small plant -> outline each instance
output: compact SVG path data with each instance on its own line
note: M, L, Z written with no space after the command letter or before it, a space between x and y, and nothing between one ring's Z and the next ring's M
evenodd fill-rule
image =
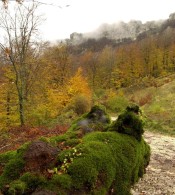
M73 152L68 154L69 155L65 155L65 160L64 158L63 163L60 168L60 169L63 173L67 173L67 171L70 165L76 157L80 156L83 154L80 152L76 150L78 149L74 148L73 147Z

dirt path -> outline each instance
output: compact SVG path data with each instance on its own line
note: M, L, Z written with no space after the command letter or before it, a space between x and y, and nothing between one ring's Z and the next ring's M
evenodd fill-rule
M144 135L146 141L150 144L152 153L151 156L151 160L149 166L147 167L147 171L143 178L136 184L132 190L132 194L135 195L175 195L175 138L173 137L165 136L160 134L156 134L151 132L145 132Z

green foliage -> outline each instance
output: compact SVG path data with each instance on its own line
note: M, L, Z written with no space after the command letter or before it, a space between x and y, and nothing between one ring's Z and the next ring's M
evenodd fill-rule
M75 112L76 113L79 115L81 115L89 111L90 107L90 103L88 98L83 95L79 94L80 95L75 96L73 103L73 109Z
M62 111L59 116L58 115L56 119L52 121L53 124L62 125L64 125L71 124L73 120L75 120L77 118L77 114L75 112L71 107L67 107L64 111L63 109L63 113Z
M116 94L116 96L108 98L107 103L106 101L106 105L107 109L108 109L113 112L120 112L124 110L125 108L129 103L127 99L123 96L117 96Z

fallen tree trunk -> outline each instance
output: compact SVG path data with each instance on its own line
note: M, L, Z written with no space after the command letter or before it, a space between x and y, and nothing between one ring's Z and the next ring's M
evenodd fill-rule
M10 152L0 155L0 159L2 171L0 178L0 189L5 194L41 194L46 192L49 194L76 194L95 194L104 195L109 194L124 195L129 195L132 185L138 181L141 176L145 173L145 169L149 162L150 156L150 147L144 140L142 136L143 132L143 129L138 130L143 125L138 125L140 120L138 113L137 113L131 109L127 109L125 114L131 121L127 123L123 113L121 117L119 117L120 121L110 124L110 121L105 111L97 107L96 107L76 121L67 132L63 135L40 141L39 145L42 145L42 150L38 156L33 150L32 152L33 143L29 143L14 152ZM137 133L132 133L134 125L133 124L135 117L137 123ZM32 156L37 157L37 163L32 162ZM28 155L30 157L30 161L26 161ZM43 148L46 146L47 151L45 153ZM47 140L47 144L41 144L45 142ZM127 126L129 124L132 129ZM125 127L123 131L122 125ZM53 152L49 154L49 150ZM121 118L124 120L123 124ZM35 155L31 154L33 151ZM35 164L34 168L31 167ZM44 152L44 156L41 153Z

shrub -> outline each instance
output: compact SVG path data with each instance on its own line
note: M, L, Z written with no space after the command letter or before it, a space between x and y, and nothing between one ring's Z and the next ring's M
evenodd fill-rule
M114 96L112 97L111 97L107 100L106 105L107 109L108 109L113 112L119 112L123 111L125 107L129 104L127 99L123 96Z
M83 95L79 94L80 95L75 96L73 103L73 110L74 110L76 114L81 115L89 111L90 107L90 102L88 98Z

